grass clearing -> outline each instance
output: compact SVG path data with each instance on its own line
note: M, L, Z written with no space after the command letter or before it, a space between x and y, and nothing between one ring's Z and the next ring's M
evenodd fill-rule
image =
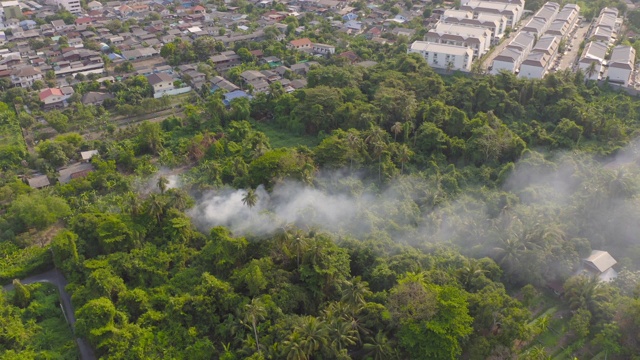
M267 123L259 122L251 120L251 124L255 129L266 134L270 141L272 148L276 148L300 146L305 146L312 148L318 145L320 141L317 137L293 134L289 132L279 129L272 125Z

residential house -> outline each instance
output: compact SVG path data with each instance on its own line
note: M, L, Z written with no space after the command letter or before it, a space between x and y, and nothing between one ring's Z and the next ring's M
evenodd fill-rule
M592 250L590 256L583 260L583 273L589 274L596 277L601 281L607 282L611 281L617 277L617 273L613 267L617 262L608 252L599 250Z
M43 78L42 72L39 69L32 66L26 66L13 70L11 74L11 81L14 86L18 86L24 88L32 86L35 81L42 80Z
M174 83L175 79L171 75L164 73L154 73L146 77L148 80L154 91L154 97L158 97L165 93L174 89Z
M38 175L27 179L27 182L30 187L34 189L39 189L44 188L50 186L50 183L49 178L45 175Z
M94 171L94 166L90 163L77 162L66 167L58 169L59 176L57 181L62 184L66 184L75 179L86 177L90 172Z
M211 90L212 94L213 93L219 90L223 90L227 92L232 92L240 89L239 88L239 87L220 76L215 76L210 81L212 85Z
M604 69L603 64L608 51L608 47L606 43L601 42L591 41L586 45L578 64L579 67L588 79L593 80L598 80Z
M90 150L88 151L84 151L80 153L81 157L81 162L86 163L90 162L90 161L94 156L98 156L99 155L99 151L97 150Z
M422 41L415 41L410 47L407 52L410 53L418 53L424 58L431 67L443 69L468 71L470 70L473 57L473 51L471 48L462 46L434 43Z
M491 73L493 74L497 74L501 71L506 71L514 73L519 69L521 64L529 54L536 40L533 35L526 33L519 33L507 46L502 52L495 57L492 64Z
M239 55L237 55L234 51L230 50L231 51L226 51L219 54L215 55L210 58L215 67L216 71L222 72L226 71L236 66L241 65L242 61Z
M60 88L47 88L40 91L39 96L41 102L43 102L43 109L48 110L56 108L62 108L65 106L64 101L66 99L62 92Z
M159 55L159 52L155 49L151 47L143 48L145 47L132 50L122 51L122 56L127 60L133 61L138 60L150 58Z
M97 1L92 1L88 3L87 6L90 11L95 11L104 9L103 8L103 4Z
M541 79L548 71L551 64L557 53L560 41L559 37L551 36L544 36L540 38L527 57L522 63L518 77L533 78Z
M325 55L334 54L335 52L335 46L331 45L324 44L318 43L313 43L312 46L312 51L317 54L321 54Z
M636 52L634 48L630 46L619 45L614 48L611 53L611 58L608 64L608 69L607 76L610 82L622 84L626 86L630 84L631 76L635 68L635 62Z
M67 27L67 26L63 20L55 20L51 22L51 24L56 32L59 32L64 31Z
M313 44L310 39L306 38L301 38L303 39L298 39L290 41L287 46L288 48L293 49L299 50L306 49L311 49L313 45Z
M241 98L245 98L250 99L253 97L241 90L237 90L227 93L225 93L224 96L223 102L228 108L234 99Z

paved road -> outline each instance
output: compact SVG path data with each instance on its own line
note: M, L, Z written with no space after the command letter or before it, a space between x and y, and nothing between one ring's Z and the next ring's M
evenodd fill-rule
M567 38L566 44L567 50L571 44L571 50L568 51L567 54L562 56L558 69L558 71L566 69L572 69L572 67L575 63L577 59L581 54L579 54L580 46L581 42L586 39L585 38L590 26L590 22L583 22L575 25L574 32L572 36Z
M25 278L21 280L21 284L28 284L40 282L47 282L53 284L59 289L60 301L67 321L74 330L75 321L76 321L70 295L65 290L67 282L62 273L57 268L46 272ZM81 360L96 360L97 358L91 347L82 338L76 338L80 354ZM2 287L4 291L11 291L14 285L10 284Z
M488 70L489 66L491 66L494 60L511 41L519 33L519 29L518 31L512 31L508 37L504 37L499 44L495 46L491 54L487 57L481 67L486 71Z

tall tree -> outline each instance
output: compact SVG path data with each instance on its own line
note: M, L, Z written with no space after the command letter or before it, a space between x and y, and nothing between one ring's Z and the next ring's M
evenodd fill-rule
M244 204L250 208L252 208L256 205L258 200L258 196L255 191L254 189L248 189L242 200Z
M256 350L261 353L257 328L259 321L264 320L267 314L266 308L262 302L259 298L254 298L250 303L245 305L244 320L245 324L249 324L253 332L255 338L256 346Z

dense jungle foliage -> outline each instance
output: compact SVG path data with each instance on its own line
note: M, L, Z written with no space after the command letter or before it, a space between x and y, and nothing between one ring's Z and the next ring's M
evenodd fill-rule
M251 100L235 99L227 109L218 94L192 98L181 117L116 130L101 140L87 141L72 132L41 143L27 161L55 178L55 168L78 158L78 152L96 148L101 155L92 159L95 170L83 178L34 191L17 178L24 170L18 160L6 165L2 175L0 232L7 255L2 261L4 282L53 264L65 272L77 314L76 334L87 339L101 357L108 359L457 359L547 358L537 339L553 320L540 313L540 298L566 307L568 353L585 359L605 352L609 358L630 359L640 354L640 319L639 172L634 141L640 128L640 101L586 81L582 75L565 72L530 81L507 75L476 77L437 75L418 57L401 54L370 69L338 63L310 70L308 88L289 94L277 86ZM3 296L2 324L21 321L22 326L0 327L0 353L38 358L31 339L38 336L28 318L37 297ZM608 284L575 274L592 249L609 251L618 261L619 278ZM275 195L310 188L323 194L293 218L285 217ZM210 197L236 190L240 197L232 224L210 220L229 209L217 207ZM275 132L318 138L319 145L274 144L251 123ZM267 218L272 231L238 230L232 225ZM545 286L553 282L565 283L563 300L556 299ZM48 242L36 240L46 231L55 233ZM327 222L325 207L339 215ZM7 109L2 121L16 121ZM25 291L38 292L38 285L28 285Z

